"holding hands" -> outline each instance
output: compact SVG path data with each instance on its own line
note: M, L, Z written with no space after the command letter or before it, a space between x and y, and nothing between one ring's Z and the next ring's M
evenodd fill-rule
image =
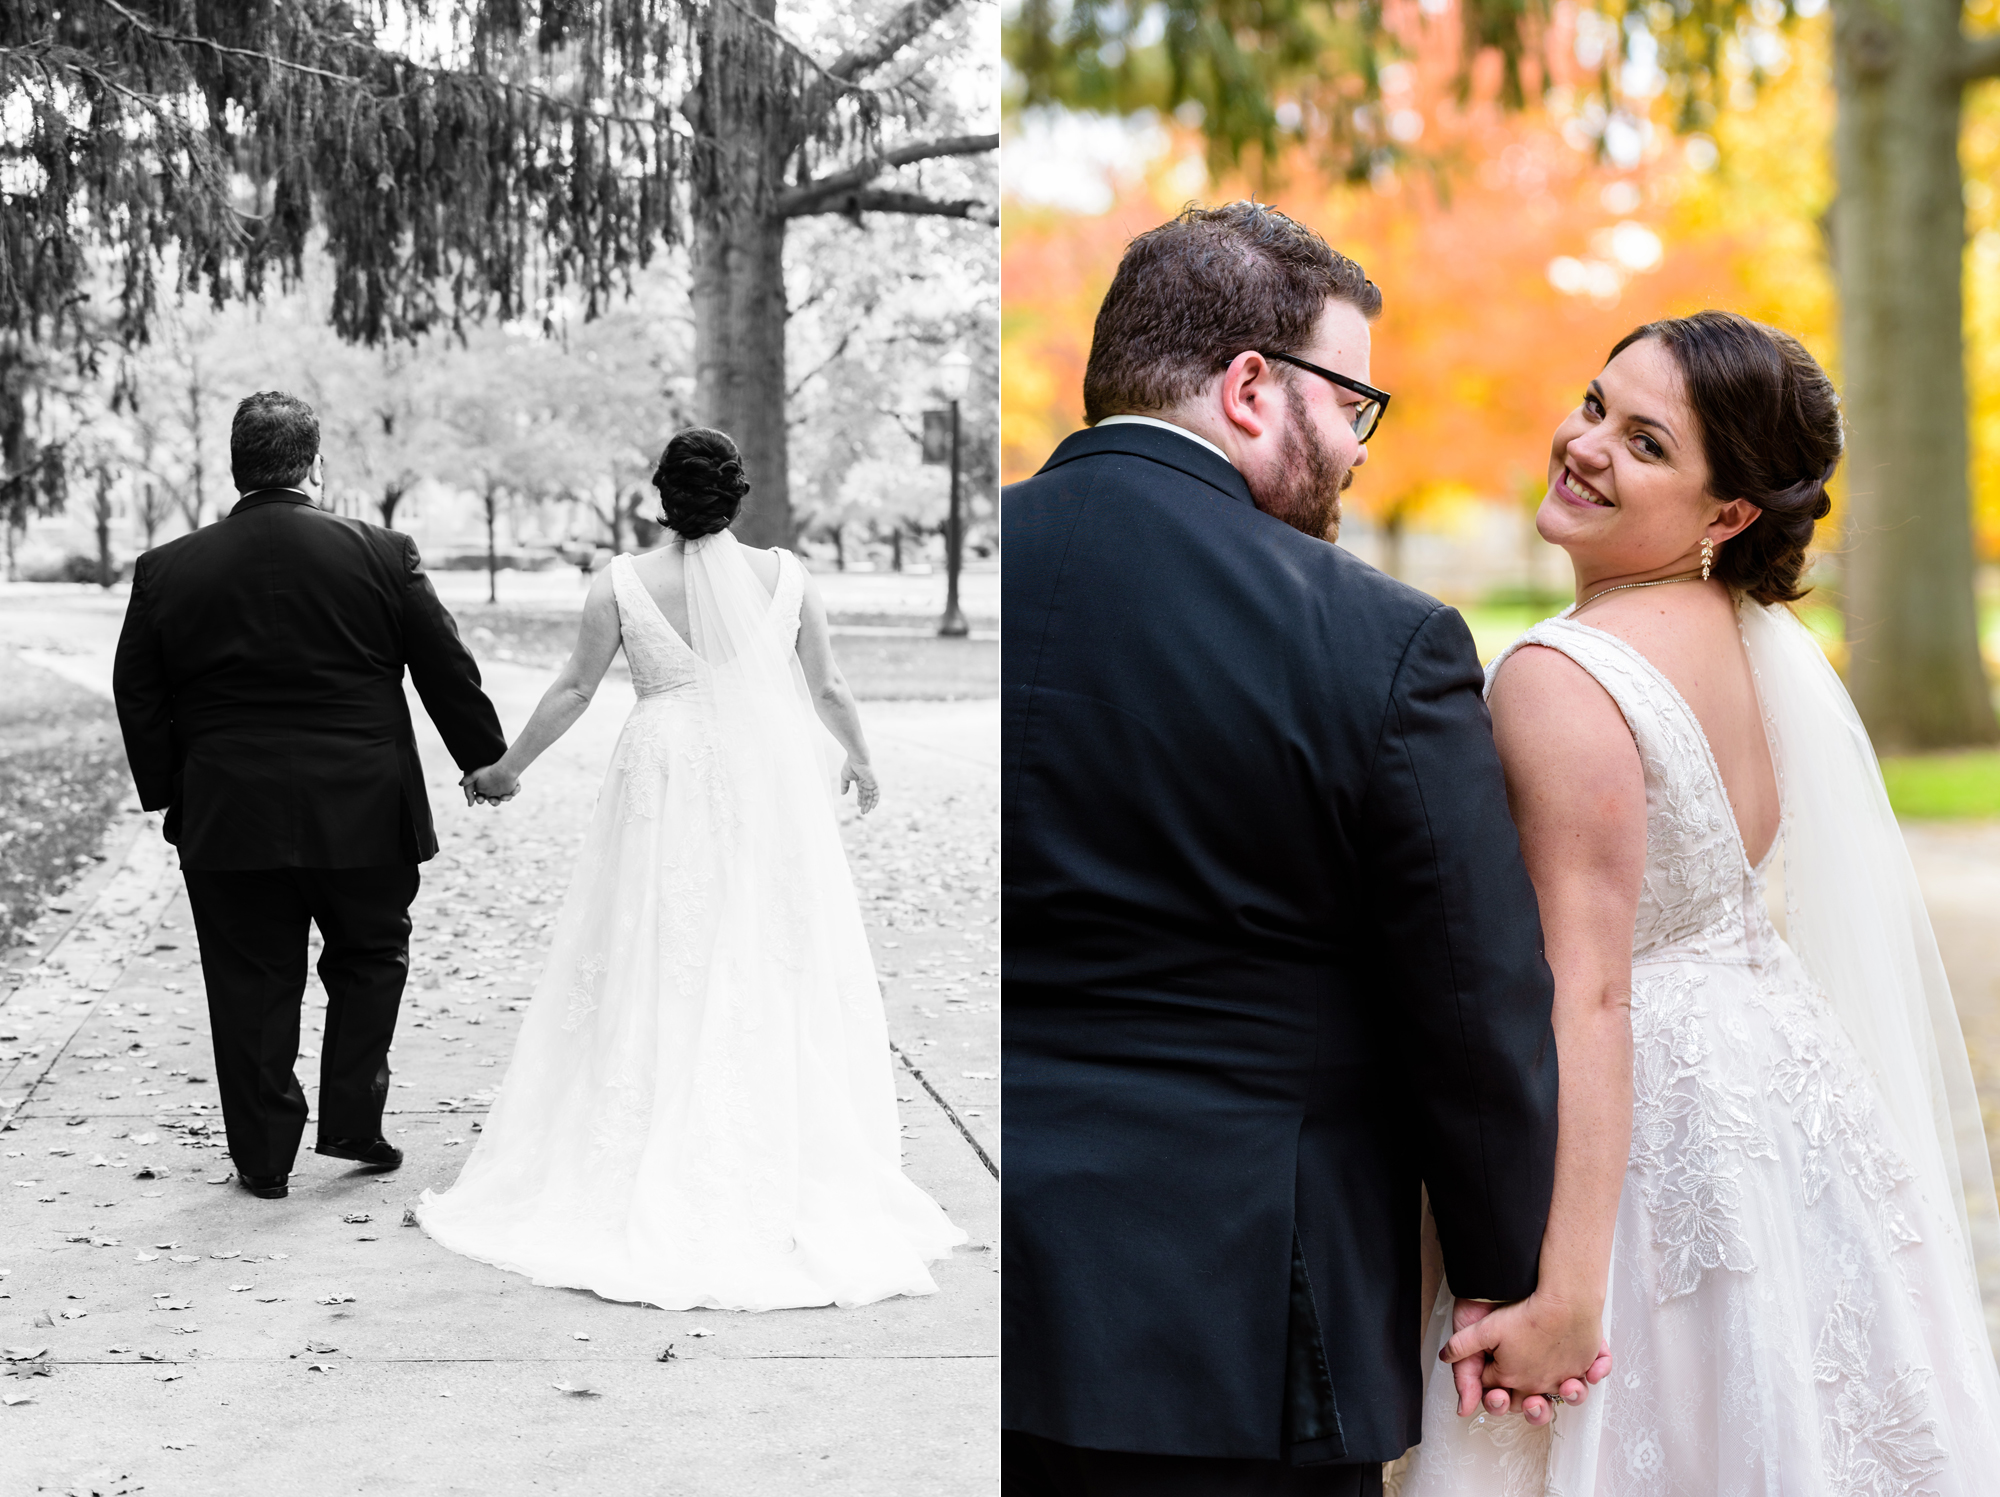
M519 792L519 777L497 763L465 774L460 781L468 805L478 804L497 805L511 799Z
M1488 1413L1522 1412L1531 1425L1544 1426L1553 1416L1552 1400L1572 1405L1583 1403L1589 1389L1610 1373L1612 1362L1608 1343L1601 1334L1601 1313L1539 1293L1506 1306L1461 1299L1453 1306L1453 1335L1439 1351L1439 1360L1453 1362L1460 1417L1469 1417L1484 1407Z

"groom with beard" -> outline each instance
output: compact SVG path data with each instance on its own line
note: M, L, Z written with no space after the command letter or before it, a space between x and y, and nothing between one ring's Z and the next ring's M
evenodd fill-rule
M1341 502L1389 397L1369 384L1370 327L1382 297L1359 267L1274 208L1246 202L1185 212L1130 244L1098 315L1083 388L1088 425L1004 496L1003 932L1003 1488L1008 1497L1168 1497L1172 1494L1370 1494L1419 1433L1423 1189L1463 1320L1532 1292L1552 1187L1558 1074L1537 906L1510 818L1472 640L1458 614L1336 548Z

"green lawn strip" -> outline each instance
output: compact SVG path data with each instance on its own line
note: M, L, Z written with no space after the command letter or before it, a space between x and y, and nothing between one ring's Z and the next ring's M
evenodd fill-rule
M908 635L838 635L834 641L834 654L856 697L862 700L942 700L984 698L998 696L998 644L995 640L946 639L921 633ZM579 617L575 613L536 612L484 607L459 609L456 614L461 633L482 663L498 661L552 672L567 659L575 641Z
M129 789L128 771L112 705L102 697L0 650L0 678L8 683L0 699L0 952L16 944L48 899L69 885L80 867L91 862L119 802Z
M1881 763L1892 806L1898 816L1914 819L1967 819L2000 818L2000 751L1976 750L1948 753L1885 757Z

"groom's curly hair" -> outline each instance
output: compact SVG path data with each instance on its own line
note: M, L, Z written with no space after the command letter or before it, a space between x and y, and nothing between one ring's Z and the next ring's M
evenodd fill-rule
M320 449L320 428L312 407L286 392L261 391L242 399L234 415L230 438L231 474L239 493L294 486L305 480Z
M1086 423L1116 414L1141 414L1169 409L1194 396L1241 352L1252 350L1290 354L1306 346L1329 298L1346 301L1372 321L1382 310L1381 292L1357 263L1334 250L1316 232L1267 204L1240 201L1209 209L1188 205L1177 217L1130 242L1097 316L1083 387Z

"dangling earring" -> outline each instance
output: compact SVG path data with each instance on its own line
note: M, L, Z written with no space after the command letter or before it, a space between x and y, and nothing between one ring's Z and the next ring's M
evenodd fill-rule
M1710 579L1713 564L1715 549L1713 542L1708 537L1704 536L1701 542L1701 579L1705 582Z

